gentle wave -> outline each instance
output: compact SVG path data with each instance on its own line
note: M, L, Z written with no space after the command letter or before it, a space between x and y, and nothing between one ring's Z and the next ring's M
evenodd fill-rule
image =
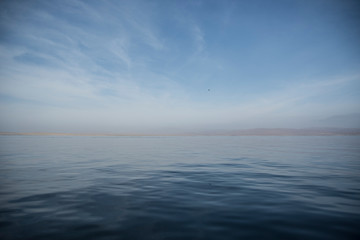
M152 137L97 137L80 137L8 136L1 138L0 177L2 185L0 192L0 239L241 239L360 239L360 137Z

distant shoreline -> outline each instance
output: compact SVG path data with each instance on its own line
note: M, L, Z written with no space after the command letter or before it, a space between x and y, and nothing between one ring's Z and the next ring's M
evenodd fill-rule
M112 133L114 134L106 133L67 133L45 132L0 132L0 136L110 136L154 136L356 136L360 135L360 129L356 128L321 128L317 129L313 128L305 129L293 129L277 128L275 129L259 128L257 129L230 130L216 131L201 131L195 132L173 133L162 133L164 134L156 133Z

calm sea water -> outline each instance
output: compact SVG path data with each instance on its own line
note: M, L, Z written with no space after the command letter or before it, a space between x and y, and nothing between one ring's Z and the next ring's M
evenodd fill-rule
M360 137L349 136L323 137L95 137L1 136L0 141L0 239L360 239Z

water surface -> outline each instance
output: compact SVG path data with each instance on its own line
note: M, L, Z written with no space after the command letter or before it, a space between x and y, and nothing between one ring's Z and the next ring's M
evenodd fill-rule
M38 136L0 136L0 239L360 239L360 137L350 136L315 137L121 137Z

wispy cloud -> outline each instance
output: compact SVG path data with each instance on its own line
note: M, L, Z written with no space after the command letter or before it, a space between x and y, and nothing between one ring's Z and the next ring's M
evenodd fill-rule
M205 46L205 41L203 32L198 25L193 25L192 28L192 30L195 42L196 47L196 51L197 53L201 53L204 50Z
M353 93L359 88L359 75L352 75L343 69L309 79L303 77L302 71L309 71L309 77L322 71L311 71L299 63L308 61L307 57L296 61L300 68L288 75L276 71L279 65L284 64L283 70L295 68L275 54L273 63L258 65L242 53L252 46L251 41L266 33L256 34L258 24L251 25L245 15L237 13L236 2L220 3L221 11L203 2L182 5L178 2L168 3L161 1L56 1L51 3L46 1L27 2L7 1L0 12L0 105L1 110L0 129L16 129L21 127L24 131L34 126L42 127L47 126L47 130L82 129L86 132L90 129L121 131L128 129L147 128L244 127L288 125L300 125L300 120L309 125L315 120L329 116L357 112L359 97ZM280 49L284 43L270 42L260 49ZM269 51L255 59L271 59ZM317 51L316 46L306 52ZM247 28L239 29L246 24L250 24ZM292 79L303 79L297 82ZM248 93L244 89L252 89Z
M341 100L333 98L334 92L341 95L341 88L350 86L355 82L360 82L360 75L339 77L327 80L319 80L313 79L304 83L291 84L280 89L269 91L261 96L256 95L251 97L247 101L227 109L223 116L227 119L231 119L229 122L239 125L245 124L250 127L263 126L275 126L279 127L298 126L310 126L314 125L316 121L330 115L335 112L340 113L348 113L357 112L360 106L359 102L354 101L353 97Z

